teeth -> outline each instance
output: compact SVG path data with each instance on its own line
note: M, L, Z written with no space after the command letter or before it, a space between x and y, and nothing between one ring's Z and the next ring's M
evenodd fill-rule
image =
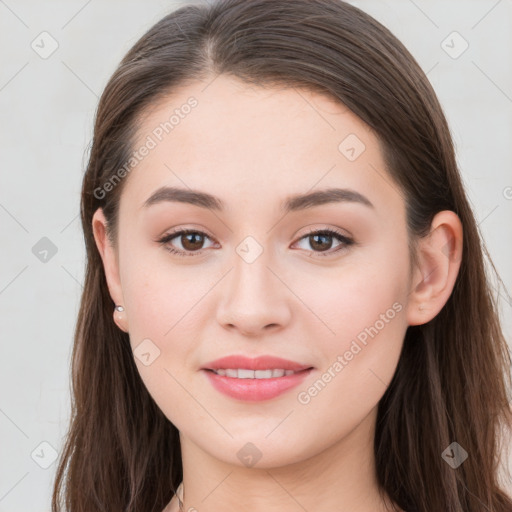
M213 371L220 376L225 376L233 378L248 379L264 379L280 377L286 376L296 373L292 370L276 369L260 370L238 369L219 369Z

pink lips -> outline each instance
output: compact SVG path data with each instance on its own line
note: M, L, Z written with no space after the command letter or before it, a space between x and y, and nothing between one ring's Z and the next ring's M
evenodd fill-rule
M313 369L311 366L297 363L293 361L271 356L263 356L253 359L242 356L228 356L205 364L202 369L215 389L228 396L239 400L254 401L259 401L271 399L300 384ZM292 370L296 373L287 376L264 379L249 378L245 379L217 375L213 369L239 369L258 370L277 369Z
M256 358L250 358L239 355L234 355L221 358L202 365L204 369L224 369L233 368L231 369L241 368L254 370L277 369L281 369L299 371L311 368L311 365L303 365L290 360L283 359L278 357L270 356L260 356Z

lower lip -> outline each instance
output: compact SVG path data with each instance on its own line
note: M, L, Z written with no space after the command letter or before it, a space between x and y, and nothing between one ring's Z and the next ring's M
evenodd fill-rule
M228 396L239 400L252 401L261 401L271 399L298 385L310 374L313 368L286 376L266 379L243 379L221 376L209 370L201 370L206 373L214 388L220 392Z

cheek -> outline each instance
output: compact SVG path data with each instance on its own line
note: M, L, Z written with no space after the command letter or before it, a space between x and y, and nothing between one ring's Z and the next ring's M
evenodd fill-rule
M175 336L178 331L180 335L190 327L193 320L197 329L197 319L194 310L204 294L203 287L207 292L207 285L210 280L203 286L200 277L196 274L167 269L160 269L155 266L139 266L132 271L129 285L124 288L129 309L129 325L130 335L137 337L151 337L163 350Z
M353 417L364 416L380 400L391 380L397 366L407 326L405 311L408 277L408 261L407 252L394 254L379 250L379 258L370 258L366 261L354 261L349 265L341 266L338 272L331 271L330 280L311 275L300 280L298 294L315 314L308 322L310 332L314 333L313 324L317 325L316 332L311 338L316 340L315 351L322 364L318 377L319 381L310 389L302 388L304 395L298 398L299 403L317 403L313 407L323 408L323 414L332 415L332 420L338 422L336 409L329 407L335 400Z
M201 337L197 334L203 328L198 317L196 308L200 307L199 301L213 283L201 284L201 279L190 270L188 273L173 271L167 266L144 263L126 267L126 273L129 278L123 288L129 313L129 335L135 363L141 378L147 390L167 418L175 425L182 426L184 419L190 415L190 397L184 390L183 386L187 388L191 373L196 371L194 356L200 347Z
M197 355L204 340L204 333L215 314L209 294L223 274L206 267L200 272L195 264L178 266L167 259L165 254L153 255L161 251L149 251L144 255L140 249L138 255L135 248L124 267L126 279L122 286L128 313L128 326L131 346L134 353L136 363L142 378L153 396L158 396L160 386L166 385L167 400L176 394L183 395L183 390L177 383L190 378L190 374L198 371ZM149 366L144 365L144 361L137 358L138 352L149 352L157 355Z
M185 265L181 267L172 264L172 256L155 242L146 240L143 234L136 234L125 238L123 258L121 262L121 277L124 297L129 315L129 330L134 343L143 338L152 338L159 346L164 347L166 340L171 338L174 326L182 317L185 322L187 313L200 298L201 282L201 276L193 271L193 265Z
M294 290L304 303L315 315L309 315L308 323L317 321L320 337L327 342L326 348L329 353L333 349L340 350L360 333L376 324L379 331L392 331L388 328L391 324L402 323L393 321L400 310L405 309L405 300L408 286L407 259L398 254L393 254L388 257L381 249L373 258L369 255L359 259L355 257L346 263L341 262L338 268L333 267L316 272L302 273L300 279L294 278Z

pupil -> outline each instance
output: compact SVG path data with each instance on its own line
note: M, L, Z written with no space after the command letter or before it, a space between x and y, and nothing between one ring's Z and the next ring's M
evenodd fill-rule
M184 234L186 242L184 245L182 240L182 245L187 249L196 249L201 246L202 242L202 235L198 233L189 233L185 235ZM187 238L192 237L192 241L191 241ZM189 247L187 247L187 244L189 244Z
M317 235L312 235L310 238L314 239L312 244L310 240L311 246L315 248L315 246L317 243L317 239L321 238L323 239L327 238L331 238L331 236L326 234L315 234ZM326 245L328 246L326 247L325 248L325 242L323 246L320 242L320 247L316 247L317 249L324 250L329 249L332 244L332 240L331 239L331 243Z

